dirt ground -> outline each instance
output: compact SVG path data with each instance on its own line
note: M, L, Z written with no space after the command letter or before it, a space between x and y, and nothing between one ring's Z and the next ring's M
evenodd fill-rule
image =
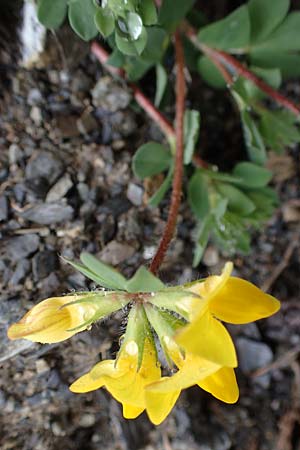
M131 93L124 83L115 82L89 54L89 48L66 30L59 33L59 41L51 37L38 67L26 70L16 65L14 59L6 58L1 75L0 106L0 325L0 448L4 450L53 450L57 448L68 450L300 450L300 304L299 300L300 284L300 167L299 148L290 149L282 156L271 156L270 163L274 171L274 184L282 203L268 224L253 236L252 254L234 257L236 275L244 277L267 290L282 301L282 310L275 316L254 324L230 328L237 346L240 362L237 373L241 394L238 404L227 406L196 387L185 391L167 420L155 428L143 413L137 420L127 421L122 418L120 405L103 390L84 395L73 394L67 389L70 383L103 357L114 356L122 324L122 313L61 344L44 346L23 341L9 342L6 337L6 327L41 299L95 286L61 260L60 255L76 259L82 250L87 250L130 276L142 264L147 264L162 232L168 208L168 198L157 209L149 208L146 202L151 187L134 178L131 169L131 160L136 148L147 140L163 140L160 132L131 101ZM197 79L197 91L190 85L189 104L202 108L203 136L198 151L211 161L219 160L222 169L243 155L241 128L228 93L215 93ZM184 201L180 212L178 232L161 271L161 279L170 285L192 280L220 270L227 258L210 244L199 269L191 270L194 220ZM284 91L299 104L300 96L298 81L285 83ZM220 11L228 10L228 2L220 2Z

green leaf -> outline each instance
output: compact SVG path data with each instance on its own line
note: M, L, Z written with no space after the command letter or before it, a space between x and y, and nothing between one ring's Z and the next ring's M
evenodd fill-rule
M260 133L254 121L248 112L245 110L241 112L241 117L243 129L244 137L249 157L251 161L255 163L260 165L264 165L267 159L267 153L265 147L264 142Z
M166 32L162 28L156 27L147 28L148 37L147 41L147 45L143 51L142 56L143 60L150 61L154 63L159 62L162 58L167 46L168 41Z
M226 173L208 169L200 168L197 171L203 174L204 175L206 175L213 180L217 180L232 183L240 183L241 181L241 179L240 178Z
M107 64L118 68L122 67L125 63L126 59L124 55L123 55L116 47L110 55L107 61Z
M156 107L159 107L160 104L164 95L167 84L167 80L168 80L166 71L164 67L160 64L156 64L156 87L155 100L154 102Z
M163 2L159 12L158 22L166 29L170 31L174 31L178 24L186 15L193 6L196 0L163 0Z
M196 144L198 139L200 126L200 113L195 110L191 110L187 109L185 112L184 119L184 164L190 164L192 160Z
M243 185L249 188L258 188L266 186L270 181L272 177L272 172L265 168L250 162L241 162L234 167L233 174L241 178Z
M115 20L113 15L110 9L108 8L98 8L95 15L95 22L96 26L100 32L105 38L112 34L114 30L115 26Z
M295 116L291 112L287 111L280 110L276 111L267 111L267 109L261 117L259 128L261 134L267 146L271 149L280 153L283 152L284 148L295 144L300 142L300 133L299 129L295 126Z
M132 12L128 12L126 18L126 22L128 34L128 37L134 41L135 41L141 36L143 28L143 23L141 17L136 13Z
M70 24L73 29L83 40L88 41L95 37L98 32L94 19L96 11L96 8L92 0L77 0L69 3L69 7L68 14Z
M115 37L117 48L124 54L130 56L140 56L143 51L144 50L147 43L147 32L145 28L143 27L140 37L137 40L131 41L124 37L120 35L118 31L116 32Z
M217 245L230 254L234 254L237 250L244 254L248 254L250 251L250 237L249 233L247 229L247 224L244 219L244 218L236 214L227 211L224 216L217 220L214 225L213 232L213 237Z
M161 202L169 188L171 187L173 176L173 165L171 165L168 173L167 176L159 188L153 195L150 199L148 203L150 206L155 207Z
M106 284L105 279L100 276L96 274L85 266L79 263L74 262L66 258L62 258L62 259L73 267L88 278L92 280L99 285L109 289L115 289L114 287L109 284Z
M290 6L290 0L250 0L248 4L251 26L251 43L261 42L283 21L287 14Z
M213 220L213 219L212 215L207 215L199 228L196 238L193 261L193 267L197 267L201 261L203 255L208 243L212 228Z
M202 219L209 213L210 207L208 187L207 179L200 171L196 171L192 177L189 181L188 188L188 200L190 205L193 212L197 218Z
M264 92L259 89L252 81L239 77L232 88L242 96L245 102L251 106L256 100L260 100L267 96ZM277 68L269 69L257 67L250 66L249 70L261 78L269 85L275 89L277 89L280 87L282 79L280 70Z
M157 23L157 13L154 1L152 0L142 0L140 3L139 8L139 12L142 18L143 24L149 26L149 25L153 25Z
M286 78L289 77L296 77L300 76L300 55L295 53L288 53L284 51L279 51L275 49L255 49L254 47L250 54L251 63L261 67L268 68L272 68L276 67L280 69L282 76Z
M225 18L204 27L199 31L198 37L201 42L213 47L220 49L232 51L243 49L249 45L250 37L250 23L248 9L247 5L243 5L234 11Z
M142 292L155 292L161 290L165 288L164 284L156 277L144 267L142 265L131 279L127 281L126 286L126 290L131 293Z
M83 251L80 255L80 259L84 266L101 278L106 283L104 284L109 286L114 289L124 290L126 282L127 282L126 278L113 268L94 257L93 255Z
M285 20L276 29L273 33L268 36L268 39L256 46L256 48L280 51L281 50L285 50L289 51L294 50L300 50L300 12L294 12L289 14Z
M206 83L210 86L214 88L220 89L224 89L226 87L226 83L223 78L219 71L210 59L206 56L200 56L198 59L197 65L197 69L200 74Z
M158 143L154 142L148 142L140 147L136 152L133 158L133 171L136 176L143 179L159 173L167 169L170 165L172 161L172 157L169 151L162 145Z
M124 67L126 71L127 75L129 81L133 81L133 82L137 81L144 76L147 71L153 66L153 63L148 61L144 61L144 60L138 57L127 57L127 59L126 63Z
M249 197L236 187L230 184L219 182L215 185L218 191L222 196L228 200L228 208L233 212L240 215L245 216L251 214L255 209L255 204L251 201Z
M67 12L67 6L68 0L38 0L38 8L37 13L39 21L47 28L51 28L55 29L62 25L65 19Z

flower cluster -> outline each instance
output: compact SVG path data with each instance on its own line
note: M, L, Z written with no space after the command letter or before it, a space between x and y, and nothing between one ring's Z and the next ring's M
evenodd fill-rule
M47 299L33 307L20 321L9 328L8 335L10 339L25 338L35 342L48 343L63 341L78 332L89 328L91 324L120 309L128 311L127 327L121 342L120 349L115 360L102 360L70 386L71 392L84 393L105 387L118 402L122 403L124 417L130 419L135 418L145 410L153 424L160 424L167 416L176 402L182 389L197 385L217 398L227 403L235 403L239 395L234 369L238 364L234 345L228 332L222 323L243 324L267 317L279 310L281 304L273 297L264 293L252 284L242 279L231 276L232 263L227 263L221 275L215 276L186 285L162 289L155 292L130 293L123 291L108 291L81 293L76 295ZM158 357L158 347L164 351L164 364L160 363Z

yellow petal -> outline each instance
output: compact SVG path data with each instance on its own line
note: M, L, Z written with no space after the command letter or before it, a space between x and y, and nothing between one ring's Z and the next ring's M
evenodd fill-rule
M105 378L100 377L97 379L92 379L89 373L87 373L75 381L69 388L72 392L77 393L85 393L96 390L100 388L104 385Z
M171 376L162 378L158 381L151 384L147 386L146 390L154 392L161 392L165 393L179 390L187 388L196 384L202 379L204 379L213 373L220 369L220 365L214 363L210 361L204 360L203 358L190 354L189 353L181 364L181 366L177 372Z
M239 394L239 389L237 383L235 374L233 369L226 367L221 368L221 369L198 383L199 387L210 393L215 397L224 402L229 403L234 403L238 400Z
M127 404L123 404L123 414L124 418L129 419L134 419L140 415L144 410L146 408L140 407L142 408Z
M189 324L182 329L175 337L176 342L184 348L185 352L192 353L222 366L235 367L237 366L237 359L235 349L231 338L225 327L217 320L213 318L208 311L198 317L197 317Z
M150 420L154 425L158 425L163 422L170 412L175 404L180 394L180 389L172 392L163 393L159 392L152 392L146 388L145 394L146 400L146 410Z
M221 275L217 275L209 276L205 281L197 283L193 283L191 287L188 290L200 296L205 299L209 297L211 298L218 293L218 292L225 284L230 276L233 269L233 265L231 262L227 262L225 265Z
M209 306L210 312L223 321L235 324L242 324L254 321L266 317L270 316L280 309L280 302L272 296L265 293L248 281L231 276L218 292L211 300Z
M86 329L86 325L74 331L67 331L73 328L77 327L95 314L95 306L85 303L70 305L63 308L61 307L75 300L79 299L79 296L66 296L64 297L57 297L46 299L35 306L17 323L12 325L8 330L8 337L13 340L23 338L34 342L47 343L53 343L65 340L82 330Z

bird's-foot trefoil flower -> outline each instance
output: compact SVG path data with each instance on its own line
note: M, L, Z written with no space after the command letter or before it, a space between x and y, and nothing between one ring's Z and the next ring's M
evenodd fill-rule
M89 329L92 324L120 309L128 318L125 332L121 339L121 346L116 358L101 361L71 385L70 390L80 394L104 387L123 407L124 418L133 419L145 411L154 424L160 424L169 414L183 389L197 385L221 401L232 403L237 401L239 393L234 370L238 363L233 342L222 321L239 325L273 315L281 307L277 299L266 294L247 281L231 276L232 264L227 263L221 275L213 276L185 285L168 288L144 268L140 268L130 280L126 280L121 274L99 262L91 255L84 253L81 259L84 265L72 264L93 281L104 280L104 285L115 290L80 293L47 299L36 305L17 323L10 326L8 336L12 339L24 338L35 342L48 343L63 341L76 333Z
M271 316L279 310L280 306L280 302L273 297L263 292L254 285L243 279L230 276L233 269L232 263L227 263L221 275L208 277L204 282L196 283L186 289L200 296L202 300L196 305L194 303L190 311L190 324L180 330L176 338L177 343L187 351L217 363L226 367L237 367L237 358L233 342L227 330L221 322L222 321L234 324L243 324Z

